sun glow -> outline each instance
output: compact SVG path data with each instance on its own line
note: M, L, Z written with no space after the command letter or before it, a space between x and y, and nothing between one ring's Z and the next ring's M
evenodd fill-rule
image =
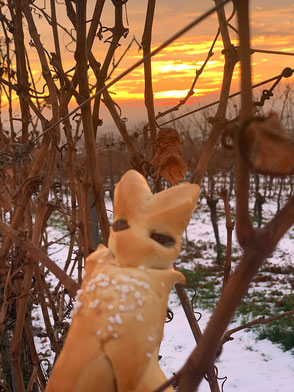
M164 99L169 98L171 99L176 98L181 99L187 96L189 90L170 90L168 91L163 91L157 92L154 94L155 98L160 98L158 99L166 98ZM215 89L195 89L194 91L194 95L192 96L202 96L206 94L204 93L215 91Z
M207 31L195 30L195 35L185 35L164 49L151 59L152 69L152 85L155 105L161 105L168 100L170 104L175 104L186 96L197 74L197 79L194 91L194 95L189 98L189 103L198 97L217 98L221 88L225 59L223 51L223 43L220 35L215 43L210 58L207 57L217 30L211 25ZM294 5L288 7L268 10L263 7L259 9L255 7L252 17L252 31L251 48L273 50L284 52L293 52L294 40L291 28L291 24L288 20ZM141 65L109 89L114 100L119 104L119 102L144 104L144 67ZM252 56L252 77L254 84L278 74L289 64L289 57L255 52ZM111 78L116 77L137 61L142 58L143 54L135 44L128 51L114 70L110 65ZM35 47L28 47L31 68L31 72L36 82L36 90L42 91L44 81L40 62ZM73 53L66 50L62 54L62 64L65 72L71 70L67 75L70 81L75 72L75 63ZM95 58L103 63L108 47L101 41L97 39L92 47ZM239 90L240 69L237 63L232 79L231 92ZM90 66L89 69L89 82L92 96L95 92L95 84L96 80ZM127 41L122 41L122 46L117 48L115 58L116 62L125 50ZM167 21L163 19L160 32L166 31L166 36L171 35L171 26L167 25ZM275 27L267 28L266 17L279 19ZM154 33L152 51L164 40ZM5 111L9 103L6 95L2 94L2 107ZM238 46L236 35L232 32L234 37L231 41L234 46ZM17 98L16 92L12 91L13 106ZM200 74L200 70L205 63L204 71ZM44 95L48 95L47 87ZM45 45L45 36L42 36ZM283 29L277 29L281 25ZM59 84L56 76L56 84Z
M195 68L196 67L191 64L180 63L178 64L172 61L165 61L167 62L162 61L164 62L155 62L153 65L153 69L155 73L160 73L179 72L186 72L190 73L191 71L192 70L193 70L195 74Z

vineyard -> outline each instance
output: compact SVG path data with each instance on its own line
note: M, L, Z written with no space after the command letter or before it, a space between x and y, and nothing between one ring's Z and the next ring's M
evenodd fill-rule
M167 312L166 327L170 331L180 322L172 318L181 313L181 323L188 324L191 337L189 351L180 362L169 360L181 345L181 332L176 334L179 341L171 342L172 331L167 333L168 350L164 341L159 363L166 373L167 381L157 387L156 392L162 391L171 386L179 392L189 392L201 388L215 392L231 388L217 369L223 350L238 333L276 344L292 359L294 318L293 276L294 232L294 162L293 69L289 66L276 70L273 76L254 83L250 58L255 53L267 53L283 57L294 55L291 51L255 49L251 47L249 0L214 0L214 7L200 14L154 49L152 42L153 21L156 14L156 0L148 0L141 40L134 37L126 43L130 29L126 10L132 6L127 0L55 1L4 0L0 4L0 201L1 227L0 244L0 390L11 392L45 391L54 364L62 350L70 327L77 293L83 283L86 259L101 244L107 246L113 223L113 203L116 186L127 171L132 168L145 177L154 196L185 182L201 186L198 206L182 239L182 250L174 266L186 276L186 285L176 283ZM190 85L185 96L163 111L157 110L151 62L193 28L197 29L212 14L217 22L212 29L215 34ZM143 68L144 84L144 101L148 120L130 128L116 97L116 85L139 67ZM196 88L218 46L223 57L222 79L218 99L209 103L186 105L196 93ZM137 60L122 72L117 72L132 45L138 47ZM102 132L105 111L116 127L116 133ZM231 93L231 85L239 63L240 90ZM111 7L114 27L103 26L103 16ZM38 60L37 69L31 62L29 53L33 48ZM104 46L104 57L94 50L99 43ZM48 46L43 39L50 31ZM236 385L238 390L245 391L242 385ZM71 60L63 60L64 52ZM202 312L205 324L199 319Z

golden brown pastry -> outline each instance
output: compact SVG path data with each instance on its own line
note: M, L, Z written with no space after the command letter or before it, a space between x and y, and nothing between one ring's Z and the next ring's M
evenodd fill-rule
M145 179L139 173L132 170L124 175L115 190L114 207L114 221L109 240L109 249L102 245L86 259L86 272L82 287L78 292L73 314L72 324L62 351L56 362L46 392L150 392L164 382L165 378L158 364L158 352L162 338L168 298L172 286L177 282L185 283L185 276L171 268L180 250L181 235L186 226L195 207L199 192L198 185L182 184L152 196Z
M152 194L144 177L134 170L130 170L125 174L117 185L115 190L114 201L114 223L110 235L108 246L121 266L128 266L137 267L141 265L152 268L163 269L167 269L171 268L179 253L181 248L181 238L182 234L189 222L191 215L194 211L199 194L199 186L194 184L184 183L170 188L154 195ZM163 246L153 239L157 235L169 237L174 244L167 246ZM116 223L120 221L125 221L129 227L128 229L115 231Z

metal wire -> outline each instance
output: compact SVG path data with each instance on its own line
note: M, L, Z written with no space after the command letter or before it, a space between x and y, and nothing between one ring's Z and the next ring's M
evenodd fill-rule
M148 59L153 57L166 47L168 46L191 29L229 2L232 0L223 0L222 2L204 13L200 16L196 18L190 23L173 35L159 46L141 59L135 63L126 70L119 75L93 95L84 101L72 111L63 117L47 128L44 132L39 135L31 141L34 143L41 137L53 129L65 120L69 118L81 108L89 104L92 100L101 95L104 91L112 86L142 64Z
M283 77L287 77L292 76L294 69L286 67L280 74L268 79L267 79L252 86L252 89L258 88L265 84L275 81L274 85L268 90L263 90L262 94L265 94L266 91L272 91L275 86L281 81ZM162 123L159 124L160 127L171 123L188 116L193 114L211 107L219 103L221 101L217 100L209 104L207 104L196 109ZM100 151L114 146L119 144L124 143L122 139L118 140L120 141L109 143L96 149L96 151ZM141 132L136 132L130 137L134 138L138 138L138 136L142 135L143 131ZM237 92L232 94L227 97L232 98L237 96L241 94L241 90ZM292 75L284 76L288 73ZM256 106L261 106L256 102ZM270 99L265 97L264 102L266 99Z
M208 10L207 12L193 21L175 34L154 50L149 54L141 59L115 78L92 96L87 99L65 116L60 119L31 141L25 144L15 143L10 144L0 151L0 169L2 169L8 165L22 165L29 161L30 159L29 155L36 141L51 130L74 114L78 116L77 111L86 105L110 87L116 83L140 65L147 59L152 57L158 53L196 25L202 21L231 0L224 0L221 4ZM294 69L287 67L278 75L258 83L252 86L252 89L256 88L273 81L276 81L271 88L262 92L262 96L259 102L255 102L256 106L262 106L266 100L270 99L273 95L272 91L282 79L283 77L287 78L293 75ZM168 124L218 104L221 100L218 100L188 112L167 121L159 124L160 127ZM232 98L240 95L241 91L232 94L227 98ZM99 148L95 151L106 149L110 146L108 144ZM117 142L111 143L111 147L124 142L121 140ZM144 132L135 132L134 136L137 137ZM11 146L12 151L8 151Z
M252 86L252 89L256 88L276 80L280 81L283 77L287 77L291 76L294 71L294 69L293 69L287 67L278 75L261 82L258 83ZM211 103L184 114L180 116L174 118L163 123L159 124L159 126L162 126L170 123L190 115L200 111L211 107L219 103L221 101L219 100L218 100ZM228 98L232 98L237 96L241 94L241 90L237 92L232 94L228 96ZM289 74L291 70L291 75L287 76L284 76L284 74L288 74L284 71L289 69Z
M45 129L45 130L32 140L26 144L13 143L5 147L0 153L0 169L2 169L8 165L20 164L21 165L25 163L25 158L28 157L30 152L37 140L38 140L61 123L72 116L74 114L80 109L90 103L94 99L102 94L107 89L112 86L150 58L154 56L177 39L222 7L232 0L223 0L222 2L195 19L190 23L173 35L159 46L134 64L111 81L93 95L88 98L66 115ZM15 149L11 152L7 153L8 147L13 147L12 144L15 144Z

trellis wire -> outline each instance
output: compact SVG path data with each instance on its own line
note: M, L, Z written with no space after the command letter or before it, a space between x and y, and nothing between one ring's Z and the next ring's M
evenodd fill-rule
M196 18L190 23L173 35L159 46L141 59L135 63L107 84L97 92L88 98L70 112L51 125L36 137L32 140L28 142L28 148L29 152L38 139L39 139L53 129L58 125L64 121L69 118L74 114L80 109L85 106L89 103L94 99L102 94L106 90L130 73L135 69L142 64L148 59L154 56L166 47L168 46L192 28L194 27L226 4L232 0L222 0L224 1L204 13L200 16ZM18 157L17 153L12 152L12 155L10 159L6 158L2 160L0 169L3 169L5 166L13 164ZM23 149L27 149L21 144L17 142L19 150L21 148L21 155L23 155ZM0 153L1 154L4 149Z
M281 80L284 77L289 77L293 75L294 69L287 67L278 75L258 83L254 85L252 85L252 89L257 88L263 85L271 82L276 81L272 87L268 90L263 91L272 91ZM218 100L211 103L205 105L176 117L169 120L163 123L157 124L161 127L193 114L211 107L221 102ZM100 151L124 142L121 138L118 142L108 143L96 149L96 151ZM228 96L228 98L232 98L237 96L241 94L241 90ZM137 137L143 134L143 130L142 132L135 132L135 136ZM284 76L287 75L287 72L289 72L289 76ZM260 104L256 106L261 106ZM83 156L84 154L80 155ZM290 74L291 71L291 75Z
M93 95L84 101L69 113L63 117L47 128L44 132L39 135L31 141L34 143L42 136L50 131L65 120L69 118L81 108L85 106L89 103L94 99L99 96L107 89L112 86L142 64L148 59L154 56L177 39L183 35L192 28L204 20L209 16L215 12L226 4L232 0L223 0L223 2L210 9L187 25L172 36L151 52L140 60L135 63L126 70L119 75Z

